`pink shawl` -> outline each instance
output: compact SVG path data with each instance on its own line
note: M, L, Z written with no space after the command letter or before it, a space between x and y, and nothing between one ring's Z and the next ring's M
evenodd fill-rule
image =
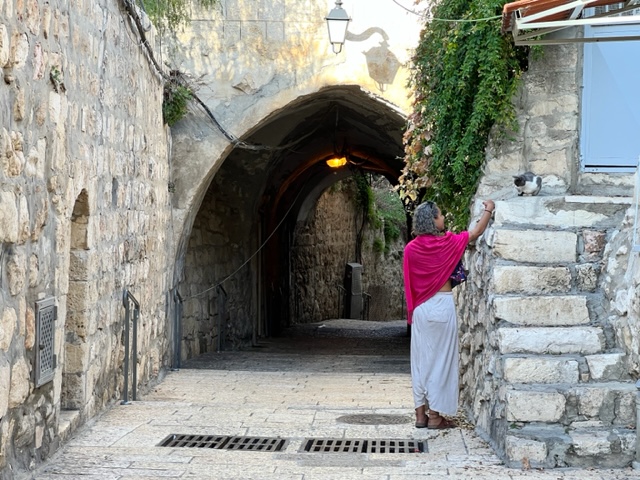
M469 240L469 234L466 230L458 234L447 232L443 236L425 235L420 235L405 246L403 265L405 293L408 312L408 323L411 324L414 309L437 293L447 281L464 252Z

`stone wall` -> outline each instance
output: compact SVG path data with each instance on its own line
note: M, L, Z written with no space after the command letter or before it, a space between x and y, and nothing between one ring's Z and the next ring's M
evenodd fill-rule
M633 380L638 379L638 258L631 248L633 176L622 174L595 174L580 172L578 150L582 53L580 45L545 46L543 55L532 60L515 101L520 129L512 139L493 140L487 152L487 163L473 212L479 217L482 198L496 199L495 221L466 257L471 279L457 294L462 333L461 344L462 403L499 453L512 465L566 466L627 466L635 454L635 417ZM510 176L529 170L543 176L543 188L538 198L517 197Z
M294 236L294 244L292 250L292 302L293 322L298 323L318 322L327 319L342 318L344 311L344 295L340 287L344 285L345 268L347 263L356 262L356 237L362 216L354 204L354 187L350 181L342 181L324 192L307 219L298 223ZM388 246L388 254L379 250L380 241L384 241L383 227L374 228L369 224L365 229L362 247L363 291L370 295L368 319L378 321L401 319L404 313L404 292L402 280L402 251L406 241L402 237Z
M138 381L143 386L167 364L168 347L166 318L173 240L170 218L168 143L161 112L162 82L152 69L116 0L0 1L0 62L5 77L0 93L0 468L7 479L15 469L30 468L50 454L61 440L69 408L76 423L86 420L123 394L123 290L128 288L141 304L138 338ZM36 302L53 297L57 311L52 346L57 362L52 380L36 388L35 361L38 352Z

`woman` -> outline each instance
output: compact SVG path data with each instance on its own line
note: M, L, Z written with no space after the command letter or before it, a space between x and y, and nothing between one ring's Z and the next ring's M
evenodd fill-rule
M416 427L439 429L456 427L455 423L441 415L455 415L458 407L458 340L457 321L450 276L461 259L469 242L478 238L485 231L496 205L491 199L483 202L485 211L472 229L456 234L445 230L444 217L435 203L429 201L421 204L415 210L413 220L413 233L416 237L405 246L403 267L405 289L408 311L408 320L411 325L411 368L414 403L416 410Z

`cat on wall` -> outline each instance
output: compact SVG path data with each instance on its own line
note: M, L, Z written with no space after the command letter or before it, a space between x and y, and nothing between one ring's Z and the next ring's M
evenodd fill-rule
M513 176L514 180L514 184L518 192L518 196L528 195L533 196L537 195L540 192L542 184L542 178L539 176L531 172L525 172L524 174L518 175Z

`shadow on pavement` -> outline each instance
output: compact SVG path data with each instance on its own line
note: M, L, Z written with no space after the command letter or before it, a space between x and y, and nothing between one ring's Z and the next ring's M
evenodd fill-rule
M183 362L182 369L240 370L251 371L291 371L363 373L410 373L409 354L410 341L405 321L379 322L352 320L329 320L324 322L294 326L286 329L279 337L261 338L256 346L237 351L209 352Z

